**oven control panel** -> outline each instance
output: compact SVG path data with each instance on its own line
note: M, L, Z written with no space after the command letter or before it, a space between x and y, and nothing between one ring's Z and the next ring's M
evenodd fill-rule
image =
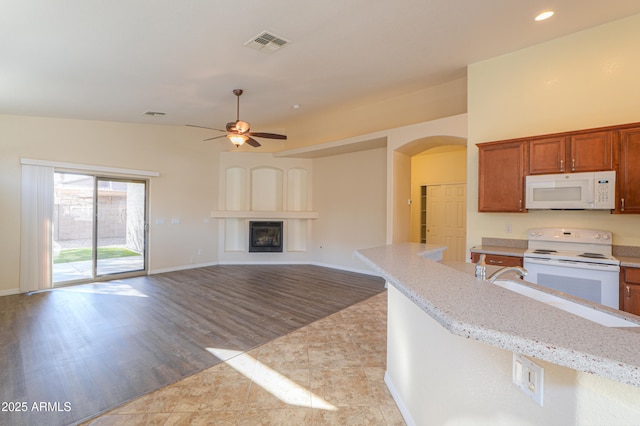
M612 233L608 231L586 229L566 228L534 228L529 230L528 235L529 241L560 241L580 243L605 244L609 245L612 244Z

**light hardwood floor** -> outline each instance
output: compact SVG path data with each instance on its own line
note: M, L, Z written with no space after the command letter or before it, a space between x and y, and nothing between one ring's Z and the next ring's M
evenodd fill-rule
M19 403L26 411L0 412L0 425L63 425L79 423L122 404L220 364L225 355L216 356L208 348L229 354L245 353L383 291L384 281L375 277L313 266L260 265L256 266L219 266L63 288L34 294L0 297L0 401Z

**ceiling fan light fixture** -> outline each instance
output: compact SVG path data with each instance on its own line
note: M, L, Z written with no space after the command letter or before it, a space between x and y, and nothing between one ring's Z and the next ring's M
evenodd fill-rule
M231 134L226 137L237 147L238 147L244 144L248 138L248 137L244 135Z
M236 131L240 133L244 133L250 130L250 124L247 122L241 120L237 120L235 124Z

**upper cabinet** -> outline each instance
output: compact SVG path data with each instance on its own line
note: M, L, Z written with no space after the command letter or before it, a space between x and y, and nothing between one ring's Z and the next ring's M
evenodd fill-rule
M613 154L612 131L602 131L575 135L569 137L569 146L567 164L568 169L567 172L579 172L600 171L613 170Z
M525 190L524 184L526 175L603 171L616 170L616 202L615 213L625 213L640 214L640 166L640 122L607 127L477 144L479 151L479 194L478 211L483 212L525 212L524 198Z
M560 173L564 172L566 161L566 137L553 137L551 138L538 139L529 141L529 174L541 174Z
M526 153L524 141L515 142L478 144L479 152L479 185L478 212L524 212L524 166Z
M597 132L533 139L529 141L529 167L528 174L566 173L596 171L613 170L613 154L612 131Z
M618 194L616 202L616 213L640 213L640 167L637 166L640 164L640 127L619 130L617 134L620 152L620 161L619 170L617 176L617 190Z

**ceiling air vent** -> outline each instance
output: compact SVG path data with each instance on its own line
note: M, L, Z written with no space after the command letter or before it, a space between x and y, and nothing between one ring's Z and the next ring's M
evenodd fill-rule
M264 31L259 34L248 41L244 43L244 46L260 51L264 53L271 53L276 51L280 49L290 43L290 41L266 31Z

